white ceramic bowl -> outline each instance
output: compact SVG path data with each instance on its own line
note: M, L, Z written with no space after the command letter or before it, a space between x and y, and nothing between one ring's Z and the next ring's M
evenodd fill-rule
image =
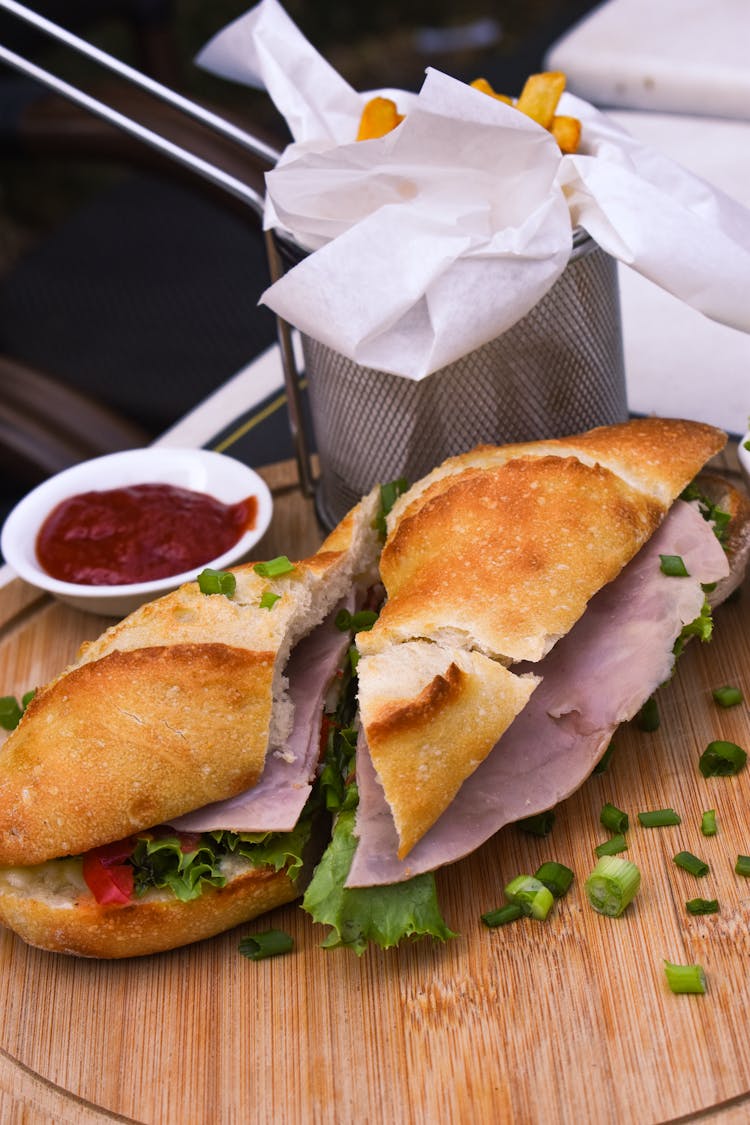
M750 491L750 430L740 440L738 447L738 454L740 466L743 474L746 486Z
M237 563L245 558L267 529L272 515L272 499L268 487L259 475L237 460L222 454L198 449L180 449L155 447L115 453L76 465L47 480L22 499L9 515L3 527L0 545L5 560L22 579L79 609L108 616L120 616L196 577L196 571L150 581L125 585L95 586L61 581L47 574L38 563L35 547L38 532L47 515L63 500L86 491L103 490L144 483L163 483L205 493L225 503L235 503L251 495L257 496L258 510L254 528L245 533L233 547L220 556L203 564L217 569Z

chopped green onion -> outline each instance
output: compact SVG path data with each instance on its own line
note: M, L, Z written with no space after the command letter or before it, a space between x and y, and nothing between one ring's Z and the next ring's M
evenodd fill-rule
M555 814L554 810L548 810L544 812L518 821L516 826L526 833L541 837L549 835L555 823Z
M614 855L627 850L627 842L625 836L621 834L617 834L606 841L596 846L594 850L597 857Z
M681 556L677 555L666 555L660 554L660 570L666 575L672 577L688 577L689 573Z
M11 696L0 697L0 727L8 731L14 730L17 726L23 714L23 710L15 697Z
M547 861L540 866L535 873L534 877L546 886L556 898L563 896L569 889L574 878L574 872L566 866L554 861Z
M260 608L265 608L270 610L280 598L282 596L271 591L265 591L261 596L259 604Z
M36 689L31 689L23 694L20 705L15 697L11 696L0 697L0 727L6 730L10 731L16 728L23 714L34 697L36 693Z
M660 718L658 706L656 699L652 696L642 706L636 716L636 724L641 731L648 732L652 732L658 729L660 724Z
M615 806L608 802L601 809L600 819L601 825L613 833L618 834L626 832L629 827L629 820L628 815L620 810Z
M386 517L392 509L396 501L408 488L408 484L405 478L399 478L385 484L380 484L380 510L375 518L374 525L384 539L387 531Z
M293 948L293 938L282 931L270 930L265 932L245 937L239 942L239 950L241 954L250 960L256 961L291 952Z
M676 826L681 824L681 817L671 808L640 812L637 814L639 823L644 827L649 828Z
M585 882L585 889L588 900L593 909L602 914L612 917L620 916L635 896L640 886L640 872L637 866L629 861L615 856L602 856Z
M750 438L743 443L743 448L747 449L746 450L750 451Z
M350 666L352 673L356 673L357 668L360 656L359 652L355 645L351 645L348 651Z
M337 614L335 618L335 625L340 631L344 632L355 631L353 632L366 631L371 629L378 617L377 612L370 610L361 610L353 614L345 609L341 609Z
M739 688L732 686L726 685L712 691L713 698L721 707L726 708L735 706L743 702L743 693Z
M595 774L605 773L609 766L611 757L614 751L614 742L610 742L607 747L604 753L592 771Z
M704 836L708 837L716 835L718 830L715 809L703 811L701 821L701 831Z
M236 590L236 579L234 573L209 568L205 568L197 577L198 585L201 593L208 595L219 594L231 598Z
M682 869L697 877L702 877L709 873L710 868L706 863L691 853L686 851L682 851L673 856L673 862Z
M750 856L742 855L738 855L734 870L739 875L745 877L750 877Z
M717 740L710 743L699 759L699 768L702 775L706 777L735 775L745 766L747 759L747 753L737 745L729 741Z
M509 901L518 905L521 909L524 915L540 920L545 920L554 902L553 894L540 880L528 875L519 875L510 882L505 888L505 894Z
M665 960L664 964L667 982L671 991L676 994L704 994L706 990L706 980L703 968L699 965L688 965L684 966L673 964Z
M523 916L523 912L520 905L516 903L507 903L501 907L481 915L482 922L488 927L492 928L504 925L514 921Z
M265 578L275 578L287 574L295 569L295 565L291 563L287 556L283 555L268 561L255 564L253 568L258 575Z
M709 900L701 898L694 898L686 902L686 909L689 914L694 916L714 914L719 912L718 900Z

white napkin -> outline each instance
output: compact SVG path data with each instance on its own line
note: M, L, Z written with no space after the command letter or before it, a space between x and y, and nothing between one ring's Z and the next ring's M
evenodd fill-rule
M709 317L750 332L750 211L653 150L639 143L587 103L564 94L559 110L583 120L583 152L563 157L551 135L520 112L432 69L418 95L389 91L406 120L385 138L354 142L362 109L372 93L357 94L308 43L276 0L263 1L218 34L198 55L198 64L228 77L266 88L295 137L268 178L267 226L284 226L302 246L315 251L264 293L261 300L300 330L363 365L419 379L498 336L532 308L560 275L570 255L572 226L582 225L604 249Z

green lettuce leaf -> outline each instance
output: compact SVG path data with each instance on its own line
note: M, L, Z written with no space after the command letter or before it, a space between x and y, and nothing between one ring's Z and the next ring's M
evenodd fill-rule
M355 810L349 809L337 815L330 843L318 866L303 898L302 907L315 921L333 927L322 944L324 948L349 947L359 955L365 952L371 940L384 949L397 945L402 939L429 935L441 941L456 936L445 924L438 905L434 877L428 873L399 884L362 888L345 888L344 884L350 868L357 842L354 833Z
M303 854L310 838L315 810L320 802L317 798L308 803L296 826L291 832L254 834L221 830L203 834L197 847L190 851L184 851L179 838L175 836L139 837L129 861L134 868L134 891L140 897L152 888L169 889L182 902L199 897L206 886L223 887L227 881L220 868L222 858L229 855L241 856L257 867L271 867L276 871L285 869L293 881L303 865Z

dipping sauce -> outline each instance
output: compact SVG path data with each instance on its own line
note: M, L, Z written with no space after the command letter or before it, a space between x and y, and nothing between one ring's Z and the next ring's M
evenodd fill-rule
M206 494L166 484L145 483L103 491L90 491L67 499L59 504L46 519L37 535L36 554L43 569L54 578L75 583L98 586L122 585L159 579L194 570L216 558L237 543L244 533L256 525L258 500L254 495L234 504L226 504Z

